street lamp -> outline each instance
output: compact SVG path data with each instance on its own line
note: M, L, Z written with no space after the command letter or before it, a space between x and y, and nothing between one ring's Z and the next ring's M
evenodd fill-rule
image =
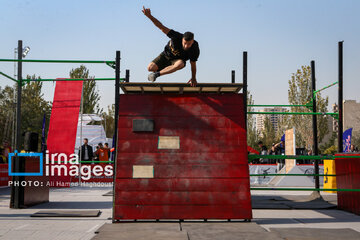
M11 144L14 150L16 147L15 148L16 136L16 115L15 113L16 111L14 106L13 119L13 128L12 126L13 132ZM22 49L22 57L25 58L29 52L31 47L27 46ZM14 78L17 78L17 73L16 75L17 69L17 64L18 63L14 62ZM16 92L16 87L14 87L14 93L13 95L14 99L14 103L16 107L16 97L17 99ZM17 59L18 48L15 48L14 51L14 59Z
M27 47L23 48L23 52L22 55L24 59L30 50L30 47L29 46L25 46Z

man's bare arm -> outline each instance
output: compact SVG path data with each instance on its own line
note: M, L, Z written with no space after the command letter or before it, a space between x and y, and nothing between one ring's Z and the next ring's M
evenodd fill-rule
M169 29L162 24L161 22L151 15L151 10L149 8L145 8L143 5L143 9L142 11L144 14L146 16L153 22L155 26L159 28L161 31L167 35L169 33L170 29Z
M191 86L195 87L197 83L196 76L196 61L190 61L191 67L192 78L187 82L191 84Z

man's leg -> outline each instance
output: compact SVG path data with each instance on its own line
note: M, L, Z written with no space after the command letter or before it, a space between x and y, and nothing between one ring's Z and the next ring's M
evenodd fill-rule
M172 65L166 67L158 72L155 70L153 73L149 74L148 79L149 81L153 82L155 81L157 77L168 74L172 73L185 67L183 60L178 59L180 60L176 60ZM148 68L149 70L150 72L150 68ZM151 63L149 66L150 67Z
M180 60L175 61L174 64L169 66L165 68L160 71L160 76L172 73L185 67L185 65L183 61L183 60L178 59Z
M150 72L154 72L158 71L159 68L158 67L156 63L152 62L148 65L148 71Z

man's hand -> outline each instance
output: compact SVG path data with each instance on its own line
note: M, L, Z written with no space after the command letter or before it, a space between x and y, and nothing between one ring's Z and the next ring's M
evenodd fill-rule
M149 8L145 8L143 5L143 10L142 11L146 17L147 16L149 19L152 15L151 14L151 10Z
M196 87L197 83L196 79L195 78L191 78L188 82L188 84L189 82L192 87Z

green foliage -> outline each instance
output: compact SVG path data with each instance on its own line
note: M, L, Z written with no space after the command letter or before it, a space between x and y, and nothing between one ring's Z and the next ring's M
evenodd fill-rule
M333 145L331 146L324 151L324 154L329 155L333 155L338 152L337 147L338 146Z
M351 144L352 144L359 149L360 149L360 131L355 132L355 130L352 134Z
M94 80L95 76L89 76L89 71L83 64L79 67L71 70L70 73L70 78L81 78L90 79L88 80L83 82L83 113L86 114L91 114L95 113L100 114L102 113L103 109L100 108L99 104L100 96L99 92L97 88L96 81Z
M21 111L21 134L27 131L36 132L41 136L42 130L43 117L45 113L46 119L46 127L45 132L47 132L49 125L49 121L52 107L51 102L44 100L42 92L42 87L43 83L39 81L33 81L25 84L22 88ZM0 102L1 106L0 115L0 124L6 128L6 131L0 131L1 137L6 140L10 141L13 134L13 128L7 124L11 125L14 119L13 117L16 111L16 106L14 96L14 88L7 86L5 88L0 90ZM33 80L41 78L34 76L27 76L26 79L31 79ZM23 145L23 136L20 140L21 145ZM40 138L39 140L39 146L40 144Z
M293 73L289 81L288 100L291 105L303 105L308 103L312 101L311 76L311 70L310 66L302 66L300 70L299 68L296 73ZM312 148L313 144L312 123L312 115L291 115L286 118L287 120L286 125L287 129L295 127L296 131L296 147L304 147L308 149ZM318 141L321 142L323 138L329 130L328 131L327 116L317 115ZM316 100L317 112L327 112L328 102L328 97L322 98L320 93L316 93ZM293 107L289 110L292 112L311 112L313 111L305 107Z
M333 146L337 146L337 133L335 132L333 132L331 137L328 141L328 142L320 146L319 145L319 150L320 152L318 153L322 154L328 149Z
M257 146L257 142L259 141L257 129L256 131L255 116L251 114L247 114L247 143L249 147L256 148ZM247 93L247 104L250 105L254 105L254 101L249 91ZM247 111L253 111L255 110L251 107L249 107L248 106Z
M108 106L108 109L107 114L105 111L102 115L103 119L104 119L103 124L106 134L107 139L108 138L112 138L114 134L115 130L115 118L114 120L115 112L115 108L114 104L110 106Z
M267 116L264 121L264 128L260 135L262 135L261 140L268 149L271 148L272 144L280 141L280 138L278 138L277 139L275 130L271 122L269 117Z

